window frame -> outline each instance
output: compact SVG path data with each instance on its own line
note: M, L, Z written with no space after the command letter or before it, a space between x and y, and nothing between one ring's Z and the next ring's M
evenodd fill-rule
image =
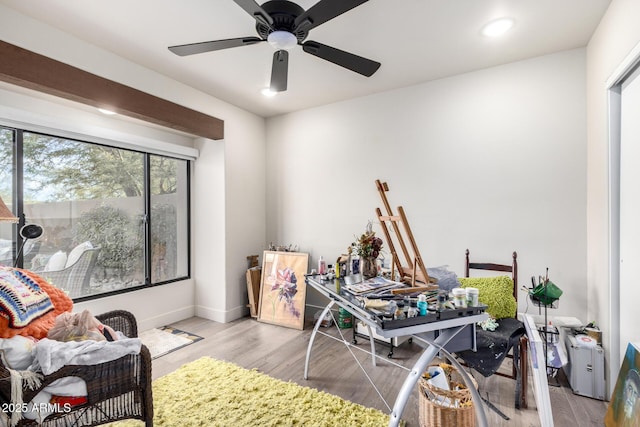
M144 269L144 284L74 298L73 301L77 303L140 290L191 279L192 274L191 243L191 179L192 163L195 158L191 155L195 150L184 147L177 147L176 153L169 153L166 149L152 150L125 142L112 141L101 138L75 134L59 130L53 130L36 126L17 126L13 124L7 124L7 120L0 120L0 128L13 132L13 143L12 200L14 208L14 213L19 219L19 223L13 229L12 234L16 249L21 246L22 239L18 232L25 223L24 206L24 132L55 138L60 138L76 142L113 148L139 153L143 155L144 175L144 193L142 197L144 208L144 247L143 251ZM184 161L186 193L185 208L187 234L186 239L186 274L152 283L151 216L152 197L151 190L151 156L159 156L178 161ZM23 264L23 253L16 260L19 269ZM161 148L166 148L166 143L158 141Z

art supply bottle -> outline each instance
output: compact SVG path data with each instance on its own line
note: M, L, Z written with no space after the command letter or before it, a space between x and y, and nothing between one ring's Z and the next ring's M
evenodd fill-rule
M556 344L558 341L558 333L556 329L552 324L552 321L549 321L547 326L546 327L546 331L547 343L552 344Z
M407 312L407 318L417 317L418 314L417 303L415 300L412 300L411 299L409 308Z
M321 255L320 258L318 262L318 274L322 275L326 274L326 263Z
M437 309L439 310L443 310L445 309L445 305L448 300L448 292L446 291L440 291L437 296Z
M332 264L328 264L327 267L327 280L331 280L335 279L336 276L334 268Z
M398 309L397 303L396 302L392 300L393 301L389 301L387 307L385 315L391 318L387 320L392 320L394 319Z
M394 318L397 320L402 320L406 318L405 310L405 306L404 302L398 302L396 312Z
M427 312L427 306L426 295L422 294L418 296L417 309L418 307L419 315L422 316L426 316Z

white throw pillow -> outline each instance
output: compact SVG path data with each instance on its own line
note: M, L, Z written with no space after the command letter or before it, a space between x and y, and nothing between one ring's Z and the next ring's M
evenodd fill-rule
M3 353L3 362L8 367L15 370L26 370L33 362L35 358L34 350L37 342L33 339L18 335L14 336L15 337L4 339L0 339L0 352Z
M69 254L66 262L65 269L71 266L77 262L85 251L92 248L91 242L87 241L76 246Z
M64 269L66 265L67 261L67 256L66 252L58 251L50 257L45 266L43 271L59 271Z

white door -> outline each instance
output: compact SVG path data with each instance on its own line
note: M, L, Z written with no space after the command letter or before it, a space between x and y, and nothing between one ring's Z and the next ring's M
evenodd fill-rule
M621 89L620 180L620 302L619 306L620 332L620 356L624 356L628 342L640 342L640 330L638 326L640 322L640 286L640 69L636 69L622 84Z

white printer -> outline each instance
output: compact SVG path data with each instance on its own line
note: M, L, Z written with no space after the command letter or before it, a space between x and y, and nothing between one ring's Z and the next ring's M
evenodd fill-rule
M594 338L583 334L575 335L568 333L565 338L569 362L564 368L574 393L580 395L602 400L605 400L604 351Z

